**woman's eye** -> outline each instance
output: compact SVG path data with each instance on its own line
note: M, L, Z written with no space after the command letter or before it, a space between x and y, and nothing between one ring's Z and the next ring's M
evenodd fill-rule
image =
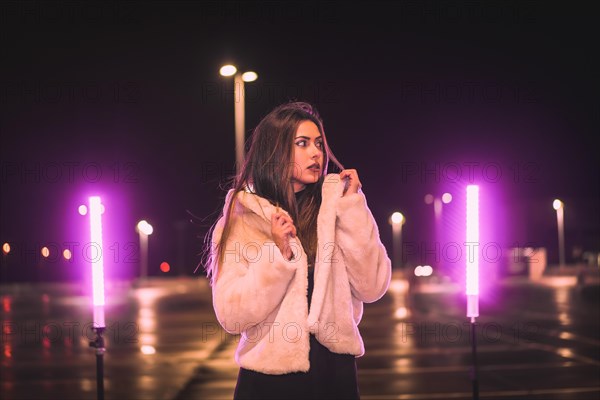
M324 148L323 147L323 142L319 141L315 143L316 147L320 149Z
M301 147L305 147L306 146L306 142L305 140L301 140L301 141L296 142L296 146L297 145Z

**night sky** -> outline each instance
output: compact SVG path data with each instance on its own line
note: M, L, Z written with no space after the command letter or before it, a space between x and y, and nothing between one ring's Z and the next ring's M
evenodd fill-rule
M565 201L567 261L579 261L582 251L600 251L600 188L598 146L593 144L599 130L597 39L596 15L584 3L514 2L366 2L351 6L346 2L147 2L96 3L24 1L2 3L1 151L1 192L0 241L14 244L14 251L3 260L3 280L79 279L85 266L86 221L76 210L92 194L102 194L107 211L104 215L109 276L128 278L136 275L138 256L136 222L145 217L156 229L150 240L150 272L157 275L159 262L169 261L175 273L192 274L200 259L203 237L221 209L228 177L234 170L233 80L219 76L219 67L227 62L258 73L258 81L246 84L246 129L248 133L272 107L290 100L310 101L321 112L331 148L345 167L357 169L384 243L391 252L391 231L387 218L398 209L407 217L402 239L415 246L432 241L433 210L423 202L424 194L450 191L456 199L443 209L448 236L459 229L462 192L466 183L479 183L486 202L482 219L487 238L504 248L515 246L547 247L549 264L558 262L554 197ZM76 252L71 263L55 258L43 266L37 249L46 242L59 249L69 242Z

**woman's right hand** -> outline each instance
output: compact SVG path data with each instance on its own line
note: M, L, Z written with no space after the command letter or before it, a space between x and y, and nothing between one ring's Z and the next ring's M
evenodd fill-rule
M273 239L276 245L280 250L282 254L287 260L291 260L294 254L289 244L290 237L296 237L296 229L291 218L283 212L278 211L273 213L271 219L271 231Z

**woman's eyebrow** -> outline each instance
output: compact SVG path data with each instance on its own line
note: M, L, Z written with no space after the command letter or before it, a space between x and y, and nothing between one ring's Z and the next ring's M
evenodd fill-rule
M301 135L302 136L296 136L295 139L305 139L309 140L311 139L310 137ZM316 140L322 138L321 134L320 136L315 137L314 140Z

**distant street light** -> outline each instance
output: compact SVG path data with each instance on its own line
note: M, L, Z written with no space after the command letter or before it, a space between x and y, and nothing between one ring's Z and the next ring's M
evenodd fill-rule
M564 230L564 203L558 199L553 200L553 208L556 210L557 214L558 241L559 245L559 267L563 267L565 264L565 253Z
M396 211L392 214L390 218L390 222L392 226L393 240L393 267L397 268L401 268L403 263L402 262L402 226L405 221L405 219L402 213Z
M446 192L440 197L435 197L431 194L426 194L424 197L424 202L429 205L433 203L435 219L437 224L441 218L442 212L442 205L447 204L451 202L453 198L451 194Z
M146 280L148 273L148 236L153 233L153 228L146 220L142 220L137 223L136 229L139 235L140 245L140 280Z
M11 251L10 243L6 242L2 244L2 252L3 266L4 268L8 268L8 255Z
M223 76L234 76L234 107L235 129L235 142L236 164L236 171L239 173L242 167L244 160L245 123L245 97L244 82L251 82L256 80L258 76L255 72L251 71L240 73L234 65L225 65L220 68L220 74Z
M424 202L428 205L433 205L434 215L434 248L443 248L445 244L445 238L443 233L442 224L442 213L443 205L451 203L453 198L450 193L446 192L439 197L435 196L431 194L426 194L424 197ZM443 257L439 257L439 262L441 267L445 266L441 264L445 261ZM438 260L438 255L436 255L435 259Z

